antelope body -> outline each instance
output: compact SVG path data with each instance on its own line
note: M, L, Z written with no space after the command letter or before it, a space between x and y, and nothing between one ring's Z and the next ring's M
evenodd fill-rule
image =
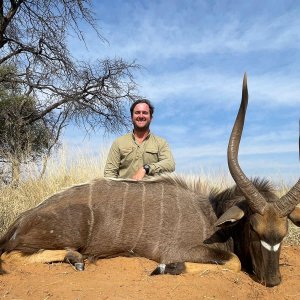
M267 286L273 286L280 283L279 259L282 240L287 235L289 217L298 226L300 219L300 211L296 206L300 201L300 185L299 180L284 197L278 198L269 183L263 180L250 181L242 171L238 163L237 157L245 116L248 98L246 76L244 78L242 102L230 138L228 148L228 159L229 169L237 185L220 193L199 188L190 188L186 182L178 177L166 176L144 181L98 179L93 182L72 187L52 196L36 207L20 215L0 241L0 251L8 253L17 250L25 254L34 254L44 250L63 250L61 259L66 259L83 269L83 258L101 258L122 255L139 255L156 261L161 264L152 274L159 274L165 273L178 274L186 269L184 262L225 264L231 261L236 261L236 254L245 270L256 273L257 279Z

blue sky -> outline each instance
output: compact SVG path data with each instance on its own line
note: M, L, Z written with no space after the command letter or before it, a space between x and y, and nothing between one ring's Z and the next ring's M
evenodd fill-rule
M151 128L153 132L167 139L175 157L177 171L187 173L209 172L216 174L227 171L226 149L229 136L240 103L243 74L247 72L248 78L249 100L247 116L239 154L240 165L248 176L266 176L272 179L279 178L289 181L293 181L299 178L299 161L298 150L300 103L300 2L284 0L264 1L208 1L165 0L159 1L137 1L109 0L105 1L93 1L94 9L102 35L110 42L101 42L91 28L84 27L87 48L79 41L70 38L70 50L75 57L93 60L109 57L121 57L129 61L135 61L144 67L135 74L140 94L151 100L156 108ZM87 137L81 130L70 128L66 131L64 142L70 148L86 148L91 155L98 155L101 148L109 146L116 135L104 136L100 131Z

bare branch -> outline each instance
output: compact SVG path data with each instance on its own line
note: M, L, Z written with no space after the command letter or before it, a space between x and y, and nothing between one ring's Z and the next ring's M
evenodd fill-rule
M0 141L0 151L9 152L14 156L14 161L23 161L40 157L45 154L45 146L50 154L51 150L59 141L63 129L71 120L88 131L102 127L108 132L116 132L129 125L130 119L127 115L127 104L139 98L133 72L140 68L135 62L126 62L121 59L110 59L100 60L93 63L82 62L74 59L67 46L67 36L74 33L84 42L84 35L79 25L84 22L94 28L101 41L106 41L99 33L89 0L14 0L0 1L0 88L14 105L12 109L0 99L0 104L6 106L6 111L0 112L0 118L5 124L7 132L2 132L2 141L8 139L6 143ZM49 142L42 143L40 148L33 141L32 136L26 136L23 132L34 132L40 126L45 129L43 138L47 136ZM30 150L30 143L36 147L26 158L22 157L21 153L26 147ZM10 122L14 119L15 125ZM0 152L0 158L4 157Z

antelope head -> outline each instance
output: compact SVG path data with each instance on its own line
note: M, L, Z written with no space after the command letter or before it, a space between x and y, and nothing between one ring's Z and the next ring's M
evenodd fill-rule
M247 77L245 73L243 83L242 98L239 110L231 134L228 146L228 164L231 175L244 196L250 208L250 213L246 216L245 212L235 206L234 209L234 216L230 215L237 221L243 217L248 217L245 229L249 244L248 252L251 256L252 270L260 281L267 286L277 286L281 281L281 277L279 267L279 261L281 246L283 239L287 234L288 230L288 219L298 226L300 226L300 208L296 207L300 200L300 179L285 195L280 198L275 195L267 196L259 191L254 185L252 181L247 178L240 167L238 161L238 151L243 129L248 100Z

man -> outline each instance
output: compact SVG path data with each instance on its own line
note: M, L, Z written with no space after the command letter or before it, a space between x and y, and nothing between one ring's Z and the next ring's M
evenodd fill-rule
M175 163L172 154L166 141L150 132L150 126L153 116L154 108L149 100L145 99L141 99L133 103L130 109L133 126L134 127L133 132L120 137L115 140L110 149L107 160L104 172L104 177L121 178L130 178L138 180L142 179L147 175L153 175L165 172L171 172L175 170Z

